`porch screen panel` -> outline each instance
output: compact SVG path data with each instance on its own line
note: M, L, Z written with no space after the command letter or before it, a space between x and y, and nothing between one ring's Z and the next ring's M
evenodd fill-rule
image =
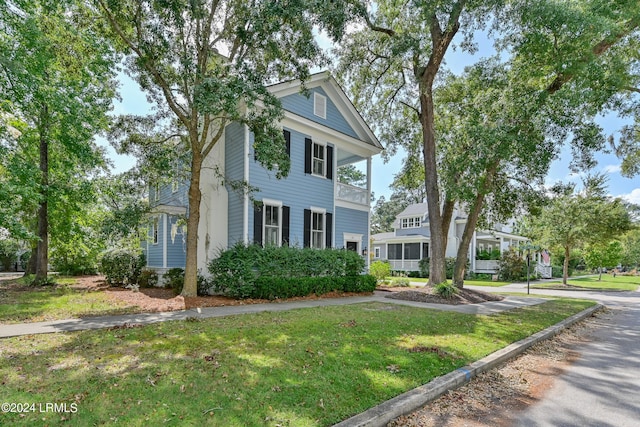
M388 259L391 260L401 260L402 258L402 244L389 244L388 247Z
M404 259L407 260L419 260L420 258L420 243L405 243L404 246Z

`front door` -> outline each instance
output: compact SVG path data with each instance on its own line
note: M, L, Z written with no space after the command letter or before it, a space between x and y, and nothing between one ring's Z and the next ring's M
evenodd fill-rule
M352 241L347 241L346 244L346 249L349 250L356 252L358 251L358 242Z

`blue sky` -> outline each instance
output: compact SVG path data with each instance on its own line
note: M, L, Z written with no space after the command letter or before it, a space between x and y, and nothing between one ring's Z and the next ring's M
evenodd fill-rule
M605 172L609 178L609 191L612 196L620 197L640 205L640 178L631 179L623 177L620 173L620 161L615 155L603 152L597 153L598 165L592 172ZM151 107L135 82L126 76L122 76L120 89L122 100L115 105L114 114L144 114L150 111ZM393 176L402 168L403 155L399 153L384 164L380 156L376 156L373 161L372 188L377 198L384 194L387 198L391 193L389 186L393 180ZM478 54L472 56L459 50L450 50L446 57L446 66L455 72L460 72L467 65L474 63L480 58L493 54L492 42L480 34ZM581 176L570 173L568 166L571 160L571 153L569 148L565 147L562 152L560 158L554 162L545 182L550 185L559 181L581 183ZM98 143L107 147L108 152L114 163L114 173L123 172L134 165L135 160L131 158L117 155L114 150L101 138ZM608 134L613 133L620 129L625 122L616 116L610 115L599 119L599 123ZM329 42L324 36L318 35L321 45L330 46Z

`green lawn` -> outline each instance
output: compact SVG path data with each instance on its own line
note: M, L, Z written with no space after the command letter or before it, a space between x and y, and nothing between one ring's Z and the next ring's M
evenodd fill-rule
M74 279L63 278L57 279L60 284L55 286L33 287L13 287L1 281L0 283L0 323L10 323L33 322L65 319L75 317L103 315L133 313L140 311L139 307L128 306L120 302L115 302L107 297L104 292L75 289L64 285L74 283Z
M484 280L465 280L464 283L466 285L480 286L499 287L507 285L513 282L496 281ZM427 283L429 279L427 278L407 278L412 282L423 283ZM392 282L395 277L387 277L386 280Z
M2 398L4 402L35 403L36 412L0 414L0 425L54 425L77 426L115 424L131 426L166 425L265 426L328 426L467 364L555 323L593 304L588 301L557 299L543 304L490 316L477 316L377 303L305 309L276 313L264 313L197 321L167 322L149 326L19 337L0 340ZM66 403L68 408L78 408L76 413L41 413L38 405L48 402Z
M601 282L598 279L598 275L580 278L569 278L567 282L569 285L589 289L619 290L622 291L636 291L640 285L640 276L622 276L617 274L615 278L610 274L603 274ZM536 283L535 288L553 288L561 285L561 281L559 282L552 282L541 284Z

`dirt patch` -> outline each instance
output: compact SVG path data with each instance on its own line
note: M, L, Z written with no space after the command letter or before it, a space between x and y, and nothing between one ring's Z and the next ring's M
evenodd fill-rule
M458 293L451 298L443 298L436 293L433 287L429 286L425 286L421 288L408 290L405 288L383 288L391 293L385 297L389 298L429 303L458 305L463 304L473 304L491 301L501 301L505 297L498 295L464 288L460 289Z
M284 299L269 300L255 299L238 300L222 296L187 297L173 295L172 289L160 288L143 288L136 292L129 289L109 286L102 276L81 276L74 279L75 283L67 286L74 289L89 292L102 292L109 298L115 302L122 302L129 306L136 306L140 308L140 312L154 312L173 311L196 308L243 305L304 300L310 300L353 296L372 295L369 293L355 293L333 292L319 296L314 295ZM34 288L5 281L1 281L0 288L15 290L33 291Z
M589 341L589 335L598 325L600 316L606 315L604 309L596 315L568 328L555 337L534 346L518 357L502 365L498 368L480 375L464 386L449 392L422 408L410 414L400 417L389 423L388 427L412 426L417 427L455 427L459 426L480 427L509 427L518 419L518 413L543 398L553 385L555 379L580 357L575 347Z

